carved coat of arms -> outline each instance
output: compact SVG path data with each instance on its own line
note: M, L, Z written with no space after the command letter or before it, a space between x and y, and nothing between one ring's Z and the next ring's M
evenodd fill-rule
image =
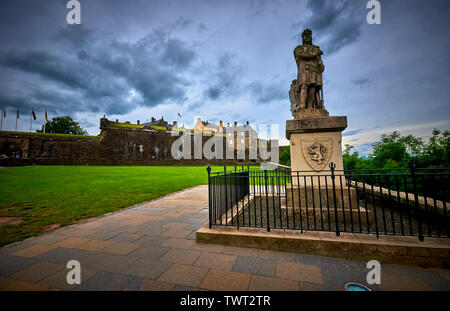
M331 156L332 147L331 138L323 138L319 139L302 139L302 152L305 159L312 169L319 171L325 168L329 161Z

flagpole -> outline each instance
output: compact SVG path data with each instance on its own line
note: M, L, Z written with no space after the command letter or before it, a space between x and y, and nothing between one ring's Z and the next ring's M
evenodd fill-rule
M178 112L177 115L177 124L178 128L182 128L181 127L179 123L179 118L182 118L181 114ZM184 123L183 126L184 128Z
M17 131L17 125L18 115L18 111L17 109L16 116L15 129L16 133Z
M44 117L45 121L44 119L45 123L44 121L43 133L46 133L46 124L48 121L47 114L47 110L45 107L45 119Z
M32 122L33 116L31 112L30 117L30 133L32 129Z
M0 129L2 129L3 120L4 114L5 109L3 105L2 108L0 122Z

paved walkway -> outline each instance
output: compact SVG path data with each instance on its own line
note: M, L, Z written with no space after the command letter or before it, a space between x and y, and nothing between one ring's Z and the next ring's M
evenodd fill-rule
M199 186L163 198L65 228L21 242L0 248L0 290L208 290L342 290L345 283L351 281L365 283L367 272L364 262L280 252L195 243L195 231L207 222L207 186ZM377 290L450 290L450 270L382 264L382 284L371 288ZM82 285L68 285L66 281L66 263L74 258L81 263Z

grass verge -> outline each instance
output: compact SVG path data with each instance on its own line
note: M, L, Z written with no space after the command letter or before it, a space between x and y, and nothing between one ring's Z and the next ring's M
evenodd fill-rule
M27 238L61 226L68 225L85 218L95 217L127 207L138 203L148 201L187 188L202 184L207 184L207 173L205 167L171 166L138 166L134 167L126 166L27 166L0 170L0 217L20 217L23 221L19 224L11 224L0 226L0 246ZM221 170L217 166L212 170Z

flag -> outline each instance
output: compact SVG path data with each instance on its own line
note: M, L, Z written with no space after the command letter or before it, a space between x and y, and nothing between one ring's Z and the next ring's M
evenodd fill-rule
M47 109L45 109L45 121L48 122L47 111Z
M19 109L17 109L16 119L19 119Z
M181 119L182 117L180 113L179 112L178 115Z
M34 120L36 120L36 114L34 110L34 106L32 109L32 115Z

